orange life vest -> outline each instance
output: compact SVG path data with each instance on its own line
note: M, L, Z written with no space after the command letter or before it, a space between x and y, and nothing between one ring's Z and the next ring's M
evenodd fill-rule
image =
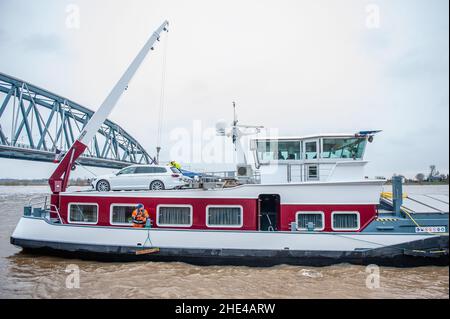
M133 227L142 228L145 226L146 222L149 217L147 210L143 209L137 209L133 211L132 216Z

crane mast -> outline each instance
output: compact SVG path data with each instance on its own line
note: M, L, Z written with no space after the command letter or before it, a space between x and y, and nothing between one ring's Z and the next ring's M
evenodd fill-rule
M71 170L75 162L82 154L103 123L107 118L128 86L133 77L150 51L153 50L153 46L160 38L161 33L168 30L169 21L165 21L150 37L119 80L101 105L84 128L78 138L67 152L49 179L49 184L53 194L57 194L66 190L68 183Z

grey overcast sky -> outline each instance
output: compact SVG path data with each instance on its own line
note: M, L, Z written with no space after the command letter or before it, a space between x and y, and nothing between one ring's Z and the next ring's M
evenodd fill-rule
M0 0L0 71L25 80L76 101L95 110L151 33L165 18L170 21L167 57L167 72L163 134L164 156L168 160L170 145L176 142L170 134L179 127L192 132L196 119L204 127L213 127L219 118L232 119L231 101L238 101L240 121L278 129L279 135L301 135L325 132L354 132L367 129L383 129L365 153L370 163L366 174L388 176L398 172L412 177L419 172L426 173L430 164L435 164L442 173L449 171L449 0L229 0L225 1L201 0L85 0L81 1L41 0ZM153 154L156 141L157 114L160 95L163 48L160 44L146 61L110 117L134 136ZM0 159L0 178L37 178L49 176L54 166L47 164ZM79 11L79 28L67 27L68 15L73 13L74 4ZM379 9L379 26L368 25L373 4ZM191 158L177 158L183 162L192 162ZM86 172L78 170L78 176L85 176Z

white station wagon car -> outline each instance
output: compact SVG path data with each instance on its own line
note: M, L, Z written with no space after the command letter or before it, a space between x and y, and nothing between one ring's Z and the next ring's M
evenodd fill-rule
M123 190L157 190L181 188L189 183L189 178L183 176L181 172L175 167L152 165L131 165L113 174L98 176L93 180L91 182L92 187L98 191Z

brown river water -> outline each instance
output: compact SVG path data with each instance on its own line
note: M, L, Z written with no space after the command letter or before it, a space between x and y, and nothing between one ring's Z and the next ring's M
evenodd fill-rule
M3 220L0 226L0 298L191 298L449 298L449 267L433 267L401 268L379 267L379 287L368 288L366 283L369 273L367 267L342 264L325 267L308 267L283 265L267 268L260 268L229 266L197 266L181 263L157 263L153 262L107 263L22 254L21 249L11 245L8 240L22 213L23 206L27 204L30 198L48 193L48 188L44 186L24 187L12 187L0 186L0 212ZM449 186L406 186L407 193L449 194ZM79 285L74 285L71 276L74 269L79 271Z

